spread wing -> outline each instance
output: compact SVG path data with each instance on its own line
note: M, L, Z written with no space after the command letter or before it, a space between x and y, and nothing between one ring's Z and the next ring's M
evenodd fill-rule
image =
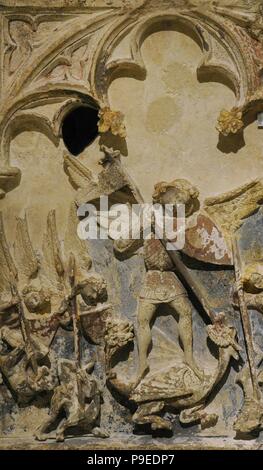
M44 234L42 247L43 255L43 260L42 260L40 273L42 278L43 283L52 291L55 293L64 292L64 267L61 252L61 245L58 237L56 223L56 217L55 210L51 210L48 215L47 220L46 233Z
M110 154L104 148L104 152L107 157L104 158L104 168L98 175L97 182L94 178L91 171L77 159L67 154L64 155L64 161L65 169L73 186L78 189L76 200L77 205L98 200L102 195L106 195L110 196L111 203L123 203L130 202L135 203L142 200L142 197L129 176L122 166L120 160L114 157L114 151Z
M73 253L75 258L77 267L87 271L91 268L92 262L91 258L88 252L88 246L87 242L79 238L77 230L79 222L77 214L77 209L76 204L73 203L70 208L69 213L66 232L64 242L64 249L67 259L70 253Z
M28 229L28 225L26 215L22 218L18 217L17 222L15 235L14 252L14 257L16 261L16 265L18 270L18 275L20 283L23 285L27 284L30 279L34 278L37 274L39 269L39 265L38 260L36 254L33 249Z
M66 171L69 176L71 182L74 187L78 189L77 201L79 205L97 198L101 196L101 191L90 170L78 160L67 154L64 154L64 163Z
M218 196L206 199L204 203L204 209L214 221L221 229L226 238L229 240L237 229L242 225L244 219L248 217L257 211L263 203L263 183L259 180L255 180L236 189Z
M5 233L2 213L0 211L0 267L1 265L0 272L0 297L3 298L11 296L11 285L14 284L17 278L17 271L9 249Z

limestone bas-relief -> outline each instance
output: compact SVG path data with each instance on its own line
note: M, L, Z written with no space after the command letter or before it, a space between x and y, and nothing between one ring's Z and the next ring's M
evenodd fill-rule
M162 445L168 448L258 448L262 443L263 411L262 383L263 337L263 172L260 142L263 107L263 9L260 1L228 0L218 2L198 0L148 0L78 1L54 0L48 8L42 1L8 1L1 2L0 94L0 346L1 448L16 448L26 443L33 448L63 448L65 440L69 448L92 448L95 444L105 448L145 448ZM101 196L108 198L108 211L116 204L124 204L130 217L133 204L153 203L164 209L167 204L173 207L170 220L175 231L179 222L178 203L185 206L185 242L177 251L168 248L176 242L172 236L155 237L160 220L149 217L146 238L138 224L135 232L117 240L110 236L84 240L79 235L80 223L84 221L83 205L92 204L98 211L97 229L101 234L105 228L105 212L100 209Z

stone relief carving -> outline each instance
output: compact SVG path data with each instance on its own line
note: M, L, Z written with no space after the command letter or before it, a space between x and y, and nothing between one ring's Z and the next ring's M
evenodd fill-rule
M105 300L107 294L105 281L96 273L91 271L91 259L76 233L75 214L74 207L71 207L69 215L68 231L65 237L65 249L71 250L69 260L63 261L61 247L57 234L55 212L51 211L48 216L46 233L43 239L43 259L38 257L32 246L26 218L18 219L14 249L15 265L6 240L2 219L1 226L1 338L3 346L0 361L1 372L20 403L29 403L37 393L48 391L54 392L51 402L51 416L37 434L37 439L45 439L44 431L58 416L63 409L68 417L59 424L56 440L64 440L64 432L67 428L80 425L93 427L99 417L100 409L100 393L96 380L89 375L94 363L82 367L80 348L80 315L84 317L94 310L94 306L101 300ZM61 360L51 357L50 347L59 326L73 329L75 356L75 361ZM79 313L77 299L79 295L87 308ZM103 433L96 428L95 435L102 437ZM110 308L108 304L100 311Z
M236 332L234 326L228 326L223 312L214 315L195 282L182 266L173 251L170 256L160 241L152 237L144 242L144 258L147 270L138 301L137 319L138 369L136 377L127 377L126 381L120 380L111 368L111 360L115 353L133 340L132 326L124 322L109 323L105 337L108 378L111 385L137 403L139 406L133 417L134 422L140 424L150 423L152 430L161 429L172 430L172 424L159 416L160 412L165 411L166 407L183 410L180 415L180 421L185 424L200 421L202 428L215 424L218 417L215 413L210 415L204 411L205 401L215 386L220 382L228 367L231 357L238 359L241 348L236 341ZM205 262L227 265L236 265L235 254L230 252L228 246L235 238L235 233L244 219L260 207L263 194L263 187L261 181L255 181L228 193L206 201L200 217L196 219L196 225L190 224L190 232L195 231L194 245L186 231L186 242L183 252ZM183 346L182 351L173 344L174 356L180 360L165 367L162 358L161 365L156 365L156 357L152 372L147 359L151 338L150 325L157 307L166 303L179 318L178 332ZM192 348L193 338L191 313L192 309L185 289L173 271L175 266L198 298L213 324L207 327L207 335L219 349L218 365L212 374L208 375L194 361ZM157 183L153 195L153 201L160 204L184 202L187 211L186 216L190 218L198 203L198 190L185 180L175 180L170 183ZM138 238L134 240L117 240L114 244L115 253L130 256L133 251L138 249ZM248 360L254 362L252 336L248 317L247 322L242 318L247 343L251 343L252 350L248 349ZM253 367L250 377L253 386L260 394L257 373ZM94 200L94 193L88 192L87 201ZM89 187L91 174L88 174L86 187ZM242 302L240 299L240 312L244 315ZM238 421L247 410L243 409ZM81 203L77 197L76 203ZM213 219L207 219L210 214ZM241 430L236 425L235 430ZM82 169L83 177L86 172ZM113 151L106 150L113 155Z
M215 425L219 416L214 413L206 413L205 408L205 403L213 389L220 381L227 370L231 357L238 359L238 352L240 348L235 340L236 332L234 328L226 326L223 313L216 320L214 325L210 325L207 329L208 336L219 349L219 357L217 367L210 375L197 373L196 367L189 366L185 360L183 352L176 344L170 344L166 352L165 343L168 339L160 336L158 340L163 343L158 345L163 356L159 357L160 364L155 360L149 369L149 373L136 385L128 386L126 381L111 370L108 380L112 386L125 395L138 406L132 418L133 422L137 424L150 424L153 431L158 429L165 430L172 430L172 422L158 415L168 410L180 411L179 422L186 424L200 422L203 429ZM106 349L112 343L117 344L119 348L125 346L121 331L119 340L119 323L115 329L110 325L107 331L106 342ZM172 364L164 365L165 354L169 350L171 362L171 347L173 347L174 359ZM127 330L126 341L131 341L131 334ZM126 324L124 328L128 330Z
M166 0L162 5L155 0L70 3L70 8L58 0L48 10L38 1L30 12L30 2L23 2L26 9L22 11L13 1L3 2L0 14L3 32L1 48L0 197L3 209L0 219L0 336L1 342L0 361L3 395L9 392L18 417L24 407L32 411L36 402L45 411L36 426L30 426L30 435L40 442L54 437L58 443L74 433L87 437L112 439L112 424L107 411L111 405L118 416L125 412L128 437L139 428L145 433L165 432L175 434L177 413L183 430L190 424L200 424L201 433L224 419L214 404L230 375L243 387L244 399L240 406L233 406L232 432L240 437L260 430L263 422L261 352L255 341L251 311L263 312L262 253L248 261L246 250L242 250L242 229L257 213L262 217L263 187L261 179L251 181L249 175L246 184L200 202L199 190L187 179L176 178L175 170L169 182L156 180L152 200L155 204L185 204L187 221L185 247L179 252L167 250L164 245L175 241L154 239L152 222L149 239L122 239L96 248L77 236L77 210L84 202L97 204L101 195L108 195L110 203L145 203L125 164L124 149L129 132L123 113L111 105L108 90L114 79L122 76L144 80L148 72L141 49L145 38L164 24L177 24L186 29L202 49L203 61L196 73L207 80L216 73L219 80L234 90L236 102L232 109L223 109L214 125L225 140L243 132L262 109L262 7L258 1L250 5L244 1L207 2ZM42 246L34 248L29 220L30 202L25 203L25 213L16 219L4 212L6 198L14 189L18 195L23 171L12 163L11 146L16 136L29 129L45 135L59 149L64 118L80 105L97 109L101 169L96 176L83 160L64 150L63 167L68 185L75 191L64 218L67 226L63 234L57 227L56 206L48 213ZM111 284L118 284L117 275L125 272L120 289L124 297L133 294L136 306L131 319L128 303L113 296L114 290L104 277L104 271L110 273ZM231 295L216 309L212 299L212 282L230 290ZM140 289L132 291L132 282L126 277L131 265L139 279ZM203 317L203 356L195 349ZM11 225L14 234L14 247L7 237L6 225ZM118 55L118 47L126 41L125 54ZM71 348L62 348L62 343L69 341ZM252 245L254 233L254 227L249 233ZM173 217L176 228L177 216L175 211ZM214 359L206 362L209 353ZM43 109L50 105L50 113Z

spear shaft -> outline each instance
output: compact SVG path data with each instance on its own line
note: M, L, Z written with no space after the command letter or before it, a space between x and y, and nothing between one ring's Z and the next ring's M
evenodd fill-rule
M237 293L238 297L242 326L243 330L246 349L251 380L253 390L253 394L255 399L259 400L261 395L257 378L257 371L255 361L255 357L252 332L250 320L246 302L244 292L242 285L238 286ZM232 246L234 265L236 281L239 285L241 280L241 260L237 240L238 239L234 236L232 240Z
M38 370L38 366L32 344L30 328L25 314L24 304L22 299L15 284L11 283L11 292L17 297L18 301L18 307L19 317L22 335L25 345L25 350L29 360L30 360L34 373L37 374Z
M202 306L205 312L211 321L214 322L216 315L211 309L205 298L205 296L199 284L188 269L186 267L180 257L178 251L174 250L167 250L166 246L168 242L165 238L161 238L160 240L166 250L167 253L172 261L176 269L176 271L197 299Z
M81 369L81 359L80 342L79 319L77 305L77 296L75 294L70 300L71 311L73 326L74 342L75 360L76 358L77 369ZM69 281L72 293L75 289L75 257L71 252L69 259Z

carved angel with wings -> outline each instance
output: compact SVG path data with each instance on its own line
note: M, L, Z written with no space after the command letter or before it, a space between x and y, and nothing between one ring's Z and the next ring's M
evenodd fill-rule
M17 220L13 256L9 248L5 233L2 214L0 218L0 260L1 264L0 281L0 333L3 347L0 356L0 370L22 403L30 400L36 392L54 388L54 379L49 356L49 349L59 326L70 327L72 322L71 307L72 301L79 293L85 303L89 305L95 302L103 290L104 298L106 288L103 282L98 285L98 274L90 272L92 263L84 242L78 238L76 228L76 212L74 204L70 209L67 228L64 240L64 258L62 254L61 243L58 238L57 232L55 211L50 211L47 218L46 232L43 237L42 252L41 256L37 254L32 245L26 216ZM70 285L68 270L69 257L74 256L76 270L74 287Z
M52 385L52 381L49 376L49 369L45 363L47 358L54 331L51 334L50 324L47 320L51 310L51 294L48 284L43 282L43 268L32 246L29 234L27 221L26 217L17 219L17 223L15 236L14 253L15 264L12 257L5 235L2 217L1 218L1 264L2 268L1 275L1 338L8 351L11 347L11 353L6 354L3 349L0 359L1 371L17 394L20 402L29 401L38 389L49 389ZM54 220L51 213L48 218L48 236L51 236ZM60 273L56 271L58 280ZM54 285L53 292L58 287ZM38 328L41 323L42 328ZM45 319L43 323L41 318Z

